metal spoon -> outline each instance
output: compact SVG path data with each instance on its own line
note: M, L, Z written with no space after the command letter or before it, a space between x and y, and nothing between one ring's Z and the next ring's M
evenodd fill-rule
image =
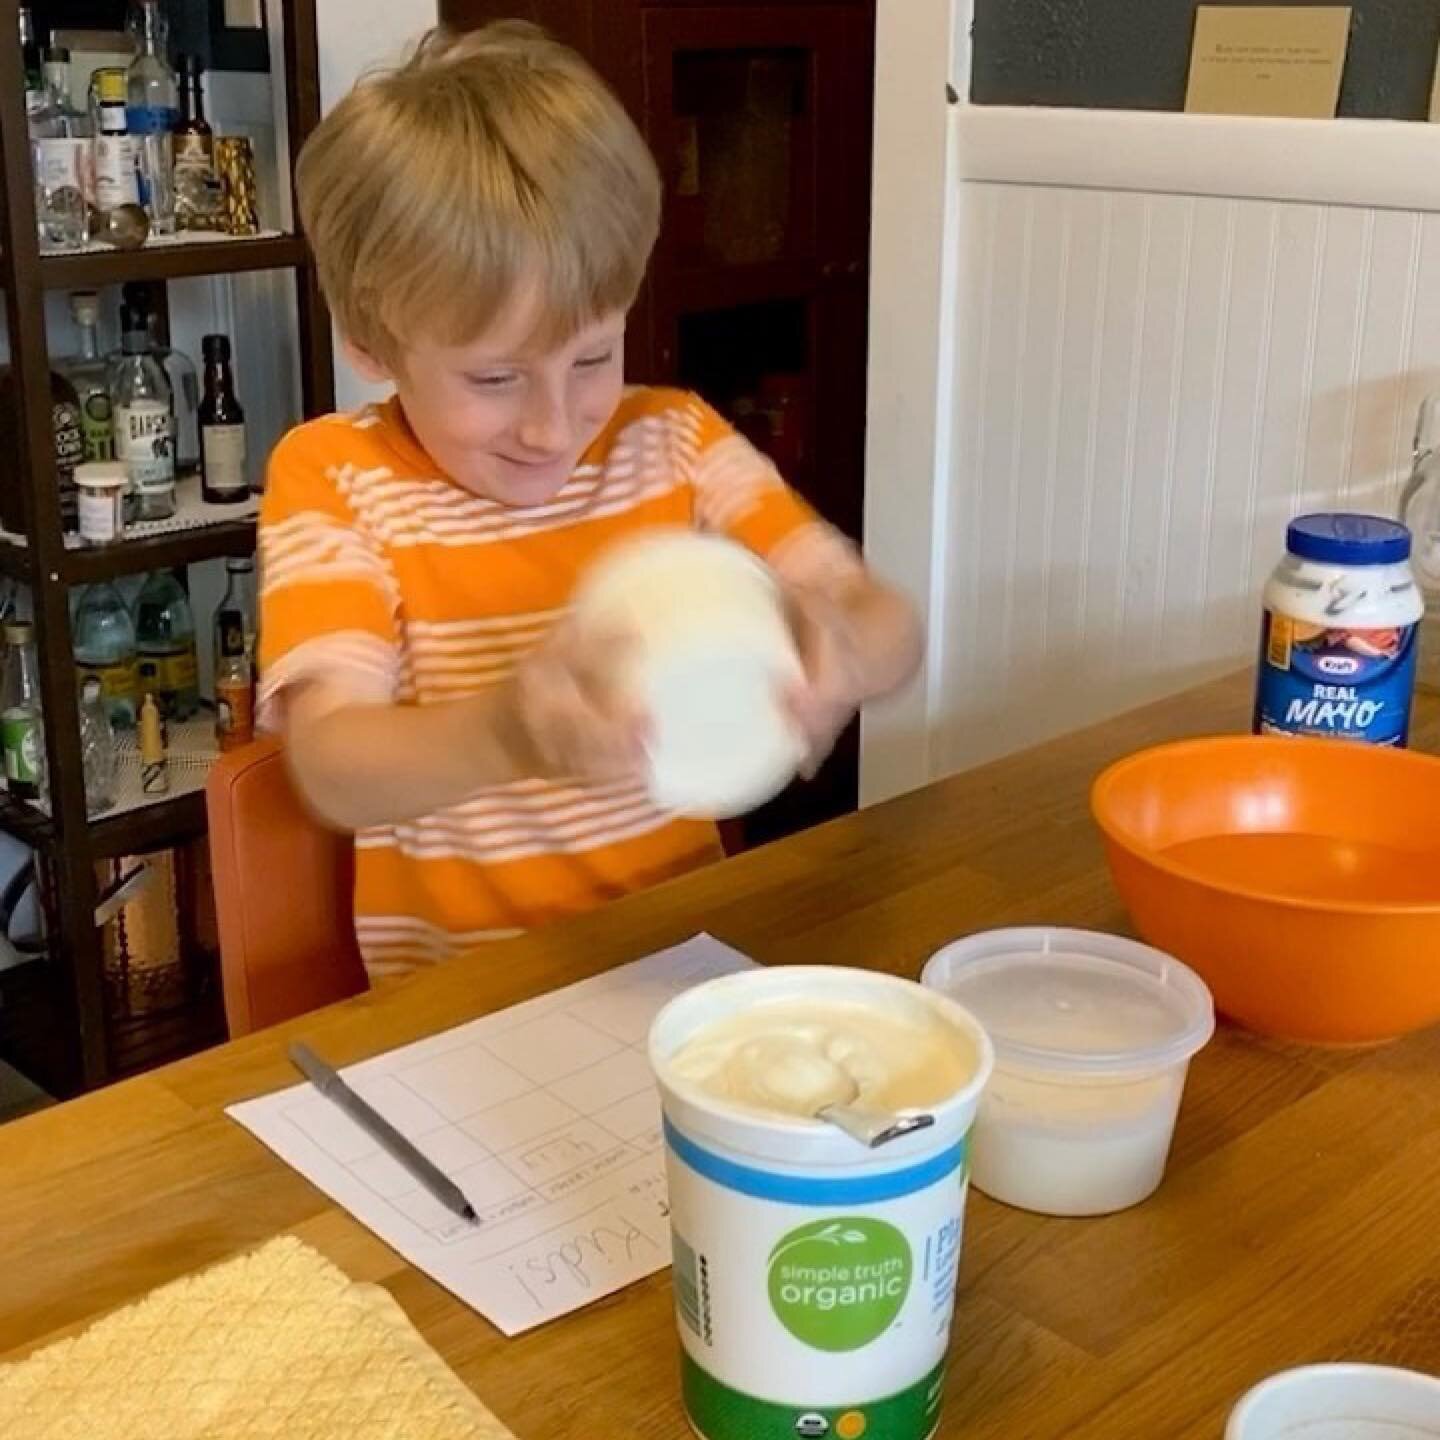
M873 1149L901 1137L933 1126L935 1117L928 1113L905 1115L853 1103L824 1105L814 1112L816 1118L832 1124L863 1145Z

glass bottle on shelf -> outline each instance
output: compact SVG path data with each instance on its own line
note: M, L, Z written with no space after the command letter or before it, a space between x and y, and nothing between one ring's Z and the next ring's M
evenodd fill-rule
M29 118L39 211L38 216L40 248L49 251L76 249L85 242L89 233L89 206L95 194L93 151L88 119L71 105L69 97L69 51L53 47L45 52L44 81L40 103Z
M151 339L151 352L162 366L170 383L174 424L174 451L177 476L187 477L198 473L200 466L200 447L198 417L200 389L196 366L185 353L165 343L161 333L161 303L154 286L148 282L130 281L122 285L122 301L142 317ZM120 357L116 352L109 358L113 364Z
M195 631L190 603L184 590L171 572L162 570L149 575L136 600L135 623L140 692L153 694L165 721L184 721L197 713L199 702Z
M244 634L247 657L253 669L256 661L257 631L257 603L254 559L250 557L228 557L225 562L226 576L226 587L216 612L212 654L217 663L223 651L223 618L228 612L239 615Z
M45 104L45 93L41 50L37 42L32 13L28 6L20 6L18 13L19 38L22 57L22 69L27 130L31 145L32 182L39 243L46 245L46 201L41 173L41 157L39 152L37 132L41 127L39 118Z
M135 0L130 26L138 51L128 70L127 119L129 130L136 140L142 204L149 215L152 231L158 235L173 233L176 227L173 133L178 119L178 94L174 74L165 56L168 26L159 0Z
M5 655L3 677L0 681L0 744L3 748L5 777L10 794L19 799L34 800L44 797L46 786L42 706L32 624L21 621L8 621L4 627Z
M131 485L132 519L138 521L163 519L174 515L176 509L174 439L174 423L170 382L152 350L150 334L141 315L122 305L122 354L111 372L116 458L126 463Z
M79 710L79 735L87 813L93 816L111 809L115 803L115 787L117 767L116 747L110 719L103 699L101 681L90 675L81 684Z
M215 669L216 735L219 750L226 751L240 747L253 741L255 700L252 664L248 655L244 621L239 611L221 608L217 616L218 645Z
M204 376L204 395L199 412L202 464L202 496L206 502L220 504L240 503L249 499L250 489L248 476L244 411L235 395L229 338L223 335L213 334L203 338Z
M65 46L50 45L44 52L43 70L48 98L52 105L55 123L67 137L93 140L93 123L87 111L76 106L72 98L71 53Z
M19 36L22 58L22 68L26 99L27 114L43 102L43 62L41 48L38 43L31 7L21 5L18 11Z
M103 581L87 587L81 594L74 624L75 661L80 682L93 678L100 682L103 701L112 724L118 728L131 728L135 725L139 701L139 681L135 624L119 592L111 582Z
M79 350L75 355L60 362L59 368L75 389L79 406L85 460L89 462L115 459L114 426L107 364L100 352L98 338L99 301L96 292L83 291L70 294L70 310L79 335Z
M199 56L188 54L180 57L180 116L174 139L177 228L181 230L201 231L218 229L219 188L215 169L213 131L205 116L203 88L203 66Z
M115 67L104 67L93 72L91 82L95 119L94 161L96 206L100 212L110 212L122 206L138 204L140 196L137 171L136 141L129 131L127 112L128 79L126 70Z

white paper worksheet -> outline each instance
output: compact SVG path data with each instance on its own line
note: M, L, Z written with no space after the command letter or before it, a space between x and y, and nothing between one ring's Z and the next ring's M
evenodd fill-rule
M668 999L703 980L749 967L753 961L704 934L674 948L348 1067L342 1073L349 1084L458 1183L478 1214L478 1225L454 1217L309 1082L228 1108L231 1116L411 1262L511 1336L567 1313L670 1264L670 1253L659 1101L644 1049L650 1023Z

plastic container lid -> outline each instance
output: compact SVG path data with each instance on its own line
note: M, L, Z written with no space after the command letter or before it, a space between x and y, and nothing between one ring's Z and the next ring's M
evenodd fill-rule
M1296 556L1321 563L1343 565L1377 565L1399 563L1409 559L1413 539L1408 528L1395 520L1362 514L1338 513L1318 513L1295 518L1287 528L1287 550Z
M1187 1062L1214 1034L1213 998L1201 978L1174 958L1140 943L1097 932L1042 927L990 931L958 941L937 953L925 966L921 982L950 996L972 1012L989 1033L1001 1064L1011 1060L1032 1069L1080 1074L1153 1073Z
M124 462L114 461L94 461L78 464L74 470L74 478L77 485L101 489L110 489L123 487L128 484L128 471Z

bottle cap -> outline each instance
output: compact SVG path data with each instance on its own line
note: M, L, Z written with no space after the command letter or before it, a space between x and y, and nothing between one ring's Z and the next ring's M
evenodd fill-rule
M69 64L71 59L70 51L64 46L52 44L45 49L43 58L45 64Z
M150 343L147 317L144 311L127 303L122 303L120 310L122 341L122 350L128 353L139 353L148 349Z
M1412 545L1411 534L1406 526L1392 519L1362 514L1340 513L1318 513L1297 517L1287 528L1287 549L1296 556L1324 564L1347 565L1375 565L1401 563L1410 557Z
M130 483L126 464L118 461L94 461L78 464L74 470L74 479L77 485L100 490L124 488Z
M33 638L33 626L30 622L17 620L6 621L3 631L5 642L12 645L21 645L30 643Z
M228 362L231 357L231 347L229 338L222 334L210 334L204 336L202 340L202 351L205 361L209 363Z

